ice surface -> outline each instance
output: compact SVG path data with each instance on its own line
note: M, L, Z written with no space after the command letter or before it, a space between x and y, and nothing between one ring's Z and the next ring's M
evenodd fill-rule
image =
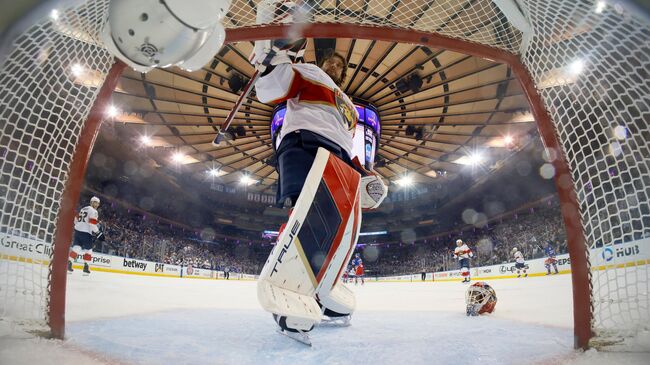
M592 351L582 354L573 350L571 282L569 275L489 281L498 294L497 312L487 316L469 318L464 315L464 293L467 286L458 282L370 283L351 287L356 294L358 306L350 327L341 328L323 327L311 331L313 347L309 348L276 333L271 316L260 308L256 300L256 282L174 279L95 272L87 278L76 272L69 276L67 312L67 340L62 342L34 338L0 320L0 364L92 364L115 363L144 364L356 364L562 364L567 363L595 365L617 363L648 364L649 353L604 353Z

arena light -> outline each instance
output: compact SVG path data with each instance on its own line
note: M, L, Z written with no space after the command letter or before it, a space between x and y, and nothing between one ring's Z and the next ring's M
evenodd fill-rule
M81 64L77 63L76 63L71 66L71 70L72 74L76 77L79 77L83 75L85 71L85 69Z
M59 11L56 9L52 9L50 13L50 18L55 21L59 19L60 15Z
M257 182L253 179L247 175L243 175L240 179L240 183L244 185L249 186Z
M146 146L150 146L152 142L151 137L147 136L148 135L144 135L140 137L140 141L142 145Z
M374 231L372 232L361 232L360 231L359 236L368 236L379 235L383 235L388 234L388 231Z
M600 14L603 12L606 7L606 2L604 1L598 1L596 4L595 13Z
M118 109L118 108L113 105L110 105L107 109L106 114L109 118L113 118L117 117L120 113Z
M406 175L395 181L396 184L400 186L411 186L413 183L413 179L410 175Z
M469 161L471 165L475 166L479 164L483 161L483 157L480 153L476 152L469 155Z
M585 64L584 60L580 59L577 59L570 64L569 69L570 73L574 75L578 75L581 74L584 69Z
M177 152L172 155L172 161L177 162L175 163L180 163L184 160L185 156L184 154L180 152Z
M508 135L507 135L503 137L504 144L507 146L511 146L514 141L514 138L512 136Z
M212 168L207 171L207 172L210 176L215 177L217 177L223 175L223 172L218 168Z

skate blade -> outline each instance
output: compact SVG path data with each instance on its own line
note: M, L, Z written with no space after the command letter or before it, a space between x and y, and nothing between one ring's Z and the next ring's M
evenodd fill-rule
M298 342L311 347L312 345L308 335L304 333L296 332L291 332L278 329L277 332L294 340Z
M321 327L347 327L351 325L351 317L347 316L348 317L334 318L324 317L318 326Z

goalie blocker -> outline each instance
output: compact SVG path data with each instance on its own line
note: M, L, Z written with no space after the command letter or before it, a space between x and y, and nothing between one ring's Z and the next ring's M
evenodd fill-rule
M325 310L347 316L354 311L356 304L353 294L339 280L355 248L361 222L361 205L360 196L361 176L355 169L325 149L320 147L289 219L265 265L258 281L258 298L263 308L272 313L282 329L295 332L307 332L320 322Z

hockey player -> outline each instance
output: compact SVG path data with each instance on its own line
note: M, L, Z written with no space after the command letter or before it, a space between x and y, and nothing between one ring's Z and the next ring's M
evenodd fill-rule
M375 209L386 196L386 187L376 175L351 160L353 139L357 118L356 109L351 101L340 89L345 79L347 67L345 58L335 53L325 59L320 67L310 64L293 64L290 54L299 54L307 40L289 41L256 41L251 61L261 75L255 86L258 99L264 103L287 103L285 118L275 145L278 177L278 203L289 208L289 219L260 274L258 282L258 298L263 308L272 313L281 333L307 344L311 344L307 333L324 318L344 318L348 321L356 305L353 293L338 282L356 245L361 221L361 209ZM261 23L272 22L275 16L275 2L264 1L258 4L257 21Z
M467 283L471 281L470 274L470 266L469 259L474 256L471 250L460 238L456 242L457 246L454 251L454 257L458 259L461 273L461 275L463 278L463 283Z
M521 276L521 271L523 271L524 277L527 277L527 271L523 254L515 247L512 249L512 253L514 257L515 261L515 266L517 274L517 277L520 278Z
M552 244L548 242L545 248L545 253L547 257L547 258L544 263L547 270L546 276L551 274L551 266L553 266L554 270L554 274L558 274L559 273L557 265L556 253L554 248Z
M68 272L73 272L72 263L80 255L82 256L84 263L83 273L86 275L90 274L89 265L92 259L92 249L94 240L100 233L98 226L98 213L97 209L100 204L100 199L93 196L90 200L90 205L83 208L79 211L74 227L74 241L69 255L68 268Z
M354 267L355 277L355 286L358 282L359 277L361 280L361 285L365 284L364 275L364 265L359 253L356 253L354 258L352 262L352 266Z

